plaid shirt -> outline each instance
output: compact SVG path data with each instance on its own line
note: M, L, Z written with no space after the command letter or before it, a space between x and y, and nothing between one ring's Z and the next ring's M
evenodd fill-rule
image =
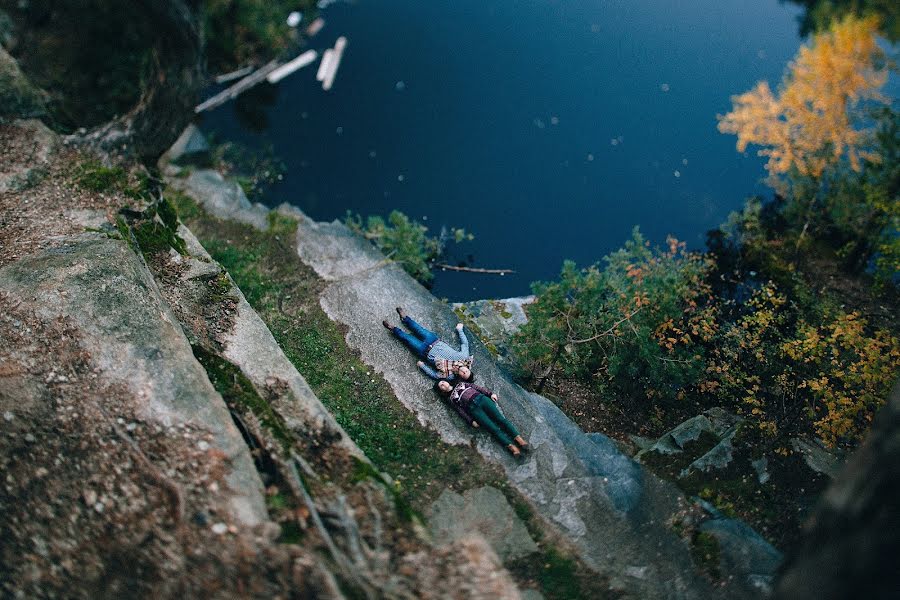
M440 340L436 341L429 350L427 357L434 365L435 369L423 364L420 368L433 379L454 379L460 367L465 366L471 368L474 358L470 353L469 342L463 330L457 330L461 344L460 350L456 350L446 343Z

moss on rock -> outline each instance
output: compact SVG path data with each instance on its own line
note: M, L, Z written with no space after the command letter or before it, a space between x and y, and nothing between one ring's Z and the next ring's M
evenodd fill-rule
M231 408L240 412L247 411L253 414L278 442L284 450L288 450L293 442L293 438L288 428L281 417L274 411L267 401L258 394L250 381L237 367L218 355L196 345L192 347L196 358L205 369L212 384Z

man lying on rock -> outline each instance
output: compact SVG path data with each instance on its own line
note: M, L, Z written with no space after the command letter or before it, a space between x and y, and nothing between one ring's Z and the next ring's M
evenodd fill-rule
M499 408L497 394L470 381L458 381L455 385L446 379L440 379L435 383L435 388L467 423L474 427L482 427L488 431L506 447L514 457L519 457L521 453L519 447L523 450L528 450L529 446L513 424L502 413ZM470 375L470 379L474 379L474 375Z
M460 338L461 348L457 350L441 340L437 334L425 328L410 317L401 307L395 308L403 323L413 332L408 333L384 320L383 325L420 357L430 362L433 368L421 360L417 361L417 366L433 379L446 379L449 381L470 380L473 357L470 353L468 340L464 332L462 323L456 324L456 330Z

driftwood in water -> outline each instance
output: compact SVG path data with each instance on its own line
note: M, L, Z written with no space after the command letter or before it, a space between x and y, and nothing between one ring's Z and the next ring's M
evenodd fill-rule
M214 79L215 83L220 84L228 83L241 78L253 72L253 66L249 65L234 71L218 75Z
M326 91L330 90L333 84L336 74L341 62L344 50L347 44L347 38L341 35L336 41L334 47L325 51L317 75L317 79L322 82L322 88Z
M443 263L435 264L436 267L446 270L475 273L484 274L492 274L503 275L516 273L514 270L506 269L499 269L479 268L473 267L455 266Z
M215 108L228 101L235 98L242 93L260 83L273 71L281 65L276 61L271 61L253 73L242 79L233 85L203 102L195 107L194 112L198 113Z
M315 50L308 50L292 60L280 66L269 73L265 79L273 85L285 77L306 66L314 62L318 55Z

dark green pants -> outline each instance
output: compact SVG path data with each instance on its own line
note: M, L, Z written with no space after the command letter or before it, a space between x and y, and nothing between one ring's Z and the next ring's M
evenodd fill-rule
M513 443L512 438L520 435L518 431L512 423L505 418L493 400L482 394L480 394L474 398L468 411L478 423L482 427L492 434L505 445L509 445ZM506 432L510 432L508 436Z

